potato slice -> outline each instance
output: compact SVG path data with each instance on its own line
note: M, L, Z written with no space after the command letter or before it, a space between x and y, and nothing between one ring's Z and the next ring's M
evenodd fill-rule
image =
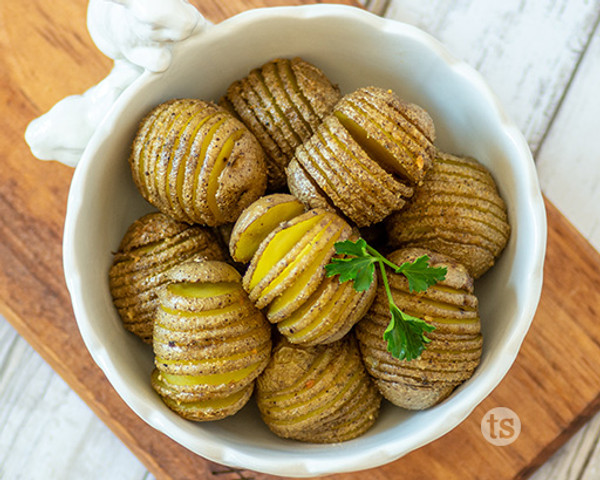
M156 107L142 121L134 141L130 159L130 164L134 181L143 197L162 212L179 221L214 226L234 221L243 209L263 194L266 187L265 155L257 140L242 123L225 110L211 103L193 99L180 99L166 102Z
M292 345L282 339L275 348L269 364L257 382L257 402L263 419L269 428L279 436L308 442L329 443L345 441L359 436L372 426L379 413L380 397L363 367L355 340L351 335L343 340L327 345L303 348Z
M244 287L250 295L251 299L255 300L262 289L266 287L274 277L280 273L289 263L289 256L294 256L296 252L302 250L315 234L330 222L326 216L327 212L316 210L312 210L296 217L290 221L282 224L264 239L253 257L248 269L245 274L243 281Z
M124 327L148 343L152 343L153 317L158 302L157 291L166 281L166 273L172 267L196 256L203 256L209 259L224 260L225 254L213 232L205 227L190 225L176 221L161 213L155 212L144 216L134 222L127 230L114 257L109 273L109 285L113 301L123 322Z
M510 233L506 207L489 172L474 159L439 153L432 168L415 196L404 211L395 213L385 221L390 245L394 247L422 246L449 255L465 265L474 278L480 277L491 267L504 248L508 240Z
M338 278L331 277L324 280L316 291L295 311L277 325L278 330L292 343L307 346L331 343L341 339L364 315L369 308L374 298L376 290L376 282L374 281L368 290L363 292L355 292L351 281L340 284ZM273 321L271 316L267 313L268 320Z
M396 405L409 409L425 409L443 400L460 384L471 377L480 360L482 348L482 340L477 298L473 294L473 280L465 267L448 257L428 250L414 248L395 251L387 257L398 265L426 254L430 257L430 266L443 266L448 269L446 279L418 294L409 292L407 279L399 274L388 272L390 287L394 301L399 308L406 313L430 322L436 329L427 335L431 340L419 358L409 361L396 359L389 354L383 335L390 321L389 305L386 292L380 287L370 309L362 320L357 324L356 333L365 365L383 396Z
M328 221L320 231L306 236L311 238L299 251L290 252L287 258L287 264L283 270L270 280L269 284L262 289L257 299L257 306L261 308L272 303L276 309L278 304L284 305L305 300L318 286L324 277L325 273L324 266L328 263L334 252L334 244L339 241L343 234L350 235L349 226L339 217L333 214L325 215Z
M151 379L153 387L165 401L167 405L185 418L198 421L219 419L237 412L250 397L255 379L265 367L270 357L271 345L271 334L269 325L260 311L253 306L242 287L240 274L232 267L224 262L190 260L169 271L169 282L159 290L159 305L156 311L153 344L156 370Z
M231 256L235 261L245 263L249 262L263 240L270 233L282 222L288 221L304 212L304 205L297 199L291 195L283 194L272 194L259 199L246 208L237 220L230 235L229 248Z
M295 197L310 209L320 208L341 214L338 209L334 206L323 191L314 181L297 160L296 158L293 158L286 169L287 180L290 191Z
M290 59L275 59L251 71L246 77L231 84L220 103L228 108L232 108L255 135L266 151L269 174L269 190L276 191L285 186L285 177L282 173L294 154L294 150L310 137L322 117L329 113L340 97L339 91L318 68L298 58Z

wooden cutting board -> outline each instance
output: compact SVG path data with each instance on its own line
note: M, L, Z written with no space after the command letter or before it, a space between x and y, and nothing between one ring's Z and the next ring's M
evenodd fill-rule
M110 70L111 62L100 54L91 41L85 26L86 1L3 0L0 6L0 104L6 107L0 117L0 146L3 162L0 192L0 311L45 359L159 479L268 479L272 476L226 468L199 458L145 424L125 405L90 358L77 330L63 276L61 246L68 189L73 170L53 162L43 163L33 158L22 138L26 125L67 94L81 92L98 81ZM367 472L371 479L524 479L600 408L600 327L596 322L600 297L600 256L551 204L547 203L549 234L542 297L534 322L517 360L504 381L459 427L440 439L388 465ZM519 414L522 424L521 436L511 446L495 447L485 441L479 428L485 411L498 406L509 407ZM254 0L243 1L198 0L193 2L214 23L245 9L253 7L310 3L301 1ZM341 480L365 479L365 472L331 476Z

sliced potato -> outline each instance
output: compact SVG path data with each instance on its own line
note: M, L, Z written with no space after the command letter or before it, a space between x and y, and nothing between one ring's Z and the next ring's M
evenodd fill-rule
M174 266L196 256L203 256L208 259L225 260L225 254L213 232L207 228L178 222L159 212L145 215L133 223L126 232L114 257L109 273L109 285L113 301L126 329L138 336L147 343L151 343L155 310L158 303L157 291L167 280L167 271Z
M328 135L328 129L322 127L326 124L326 120L309 141L305 142L304 146L311 156L313 162L319 170L320 176L326 180L323 190L327 191L328 186L334 189L337 196L343 200L340 207L348 216L361 224L368 221L370 211L385 217L388 212L380 213L379 200L372 196L361 180L356 177L356 168L346 168L345 164L337 159L335 139ZM351 197L354 201L348 201Z
M474 278L478 278L490 268L507 244L510 233L506 207L489 172L474 159L439 152L432 168L415 196L403 211L395 213L385 221L390 245L396 247L422 246L445 254L464 264Z
M482 348L482 340L477 298L473 294L473 279L465 267L447 256L423 249L411 248L392 252L387 258L398 265L409 262L423 255L429 255L431 267L443 266L447 268L446 279L418 294L409 291L408 282L403 275L388 272L389 283L394 303L405 313L425 320L434 326L435 330L427 335L430 341L419 358L409 361L396 359L387 350L387 342L382 338L390 320L390 315L388 299L384 288L379 287L375 300L364 318L357 324L356 331L364 364L383 396L396 405L409 409L425 409L445 399L460 384L471 377L480 360Z
M340 339L349 332L354 325L361 319L369 308L374 298L376 290L376 280L365 292L355 292L351 281L340 284L337 277L330 277L322 281L318 289L295 311L277 324L278 331L292 343L307 346L331 343ZM276 317L268 312L267 317L271 322L276 321Z
M179 221L215 226L234 221L243 209L263 194L266 187L266 171L264 151L250 131L227 111L209 102L193 99L179 99L166 102L156 107L142 120L134 141L129 161L135 183L144 198L162 212Z
M315 209L282 223L265 238L255 253L243 281L244 287L249 293L250 298L258 308L264 309L268 320L277 324L279 331L293 343L308 345L331 343L343 337L364 314L374 298L375 282L366 292L355 292L351 282L340 285L338 278L326 278L325 266L335 253L335 243L355 236L351 228L341 217L324 210Z
M228 108L233 110L256 136L267 154L269 190L276 191L284 187L286 179L284 171L298 146L308 139L323 117L329 113L340 97L339 89L331 83L319 69L299 58L291 59L275 59L252 71L244 78L232 83L220 103Z
M372 426L378 415L381 398L363 367L355 340L351 335L342 340L326 345L304 348L292 345L283 339L275 347L269 364L257 381L257 402L263 419L269 428L279 436L308 442L329 443L345 441L359 436Z
M402 103L391 91L372 87L363 88L343 97L318 127L310 139L296 149L294 167L287 170L288 182L291 191L308 205L312 206L321 199L314 192L317 188L345 215L359 227L366 227L381 221L393 212L403 208L407 199L412 196L414 187L420 184L431 165L436 150L433 144L435 133L431 119L419 106Z
M243 285L258 308L268 307L269 315L275 315L281 318L288 315L302 304L318 287L325 275L324 266L335 253L334 242L346 240L352 233L351 227L337 215L324 210L314 209L283 223L264 239L254 256L244 276Z
M314 235L329 223L326 211L312 210L280 225L265 238L254 255L243 280L244 286L254 301L257 297L261 290L269 284L271 280L283 270L289 263L287 256L293 256L307 245Z
M259 198L244 210L236 222L230 235L229 244L230 254L235 261L245 263L249 262L264 238L281 223L290 220L304 212L304 204L290 194L273 194Z
M190 260L171 270L168 276L169 282L159 290L159 305L156 312L153 343L156 370L152 377L152 385L168 406L187 419L199 421L219 419L237 412L250 397L255 379L265 367L270 357L271 343L271 334L269 325L260 311L253 306L242 287L240 274L230 265L218 261Z

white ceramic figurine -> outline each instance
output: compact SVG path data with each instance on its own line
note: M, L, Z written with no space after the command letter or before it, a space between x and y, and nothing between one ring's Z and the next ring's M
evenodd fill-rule
M114 60L114 67L106 78L80 95L72 95L61 100L48 112L30 123L25 134L25 138L35 156L42 160L56 160L69 166L75 167L92 135L110 108L122 92L127 87L146 70L157 73L166 70L170 65L173 45L202 30L207 24L201 14L186 0L90 0L87 14L88 28L94 42L103 53Z

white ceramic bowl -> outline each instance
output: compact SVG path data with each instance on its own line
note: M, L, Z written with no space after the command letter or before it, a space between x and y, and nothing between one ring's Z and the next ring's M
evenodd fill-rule
M349 7L322 5L254 10L236 16L177 46L170 69L160 74L145 73L123 93L91 139L76 170L69 195L64 242L64 267L77 321L88 350L121 397L146 422L197 454L219 463L278 475L309 476L373 468L391 461L440 437L459 424L497 385L513 363L536 309L541 289L546 236L545 212L532 158L526 142L477 72L454 58L438 42L420 30ZM474 376L441 404L423 412L409 412L385 403L374 427L361 437L341 444L316 445L278 439L263 425L253 401L234 417L211 423L197 424L181 419L167 408L151 388L152 350L123 329L109 295L107 273L115 250L130 223L151 208L142 200L131 179L127 158L138 120L156 104L174 97L189 96L217 100L231 82L246 75L250 69L278 56L300 56L320 67L346 93L360 86L375 85L391 89L402 97L427 109L436 124L438 147L449 152L474 156L490 169L507 204L512 233L508 246L494 268L475 284L480 303L484 341L482 361Z

